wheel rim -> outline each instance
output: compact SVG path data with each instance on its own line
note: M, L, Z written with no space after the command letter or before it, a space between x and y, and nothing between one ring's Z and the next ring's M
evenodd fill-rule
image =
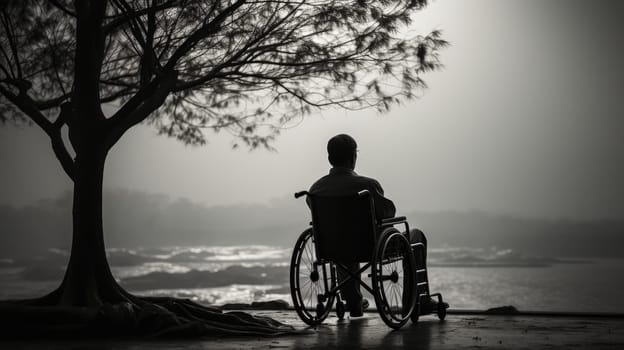
M376 250L374 265L375 269L375 273L373 274L376 293L376 300L382 319L390 326L394 328L400 327L408 320L414 305L414 299L412 294L408 300L403 300L403 293L406 289L404 284L407 278L412 278L414 271L413 257L410 252L411 248L406 238L399 231L394 230L384 235ZM409 260L404 263L404 258Z
M329 264L316 264L316 258L315 247L311 230L307 230L301 236L294 249L291 264L291 292L294 306L301 319L308 324L314 325L322 322L328 315L334 300L334 297L326 297L325 280L330 287L332 283Z

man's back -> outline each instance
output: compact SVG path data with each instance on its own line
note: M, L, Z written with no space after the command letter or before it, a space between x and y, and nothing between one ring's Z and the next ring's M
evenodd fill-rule
M393 217L396 211L395 207L392 201L383 196L384 192L381 186L377 180L363 176L358 175L351 169L344 167L333 167L328 175L321 178L312 185L309 191L312 195L327 196L336 196L353 195L362 190L368 190L373 196L377 219Z

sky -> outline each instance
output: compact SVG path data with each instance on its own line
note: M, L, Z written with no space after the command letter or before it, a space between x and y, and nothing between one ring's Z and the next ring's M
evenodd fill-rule
M360 150L356 172L378 179L401 213L411 211L476 211L536 218L624 219L624 71L624 3L620 1L534 0L473 0L469 1L439 0L415 16L410 32L423 33L439 28L451 45L440 54L445 69L425 75L429 88L417 98L385 114L369 111L350 112L332 109L308 116L282 133L273 145L276 151L231 149L233 138L227 134L209 134L208 145L192 148L160 135L146 125L133 128L110 152L105 171L105 188L132 190L185 198L206 206L266 203L304 189L329 170L325 146L329 137L346 132L356 139ZM34 127L22 129L5 126L0 128L0 204L21 207L45 198L55 198L72 189L71 184L62 171L43 132Z

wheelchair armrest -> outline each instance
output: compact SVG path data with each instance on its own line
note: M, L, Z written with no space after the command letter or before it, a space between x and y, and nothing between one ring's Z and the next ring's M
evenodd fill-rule
M405 216L399 216L401 217L396 217L384 219L381 220L380 223L382 226L387 225L391 225L403 223L407 221L407 220Z
M357 193L359 197L360 196L361 198L361 196L370 195L370 191L369 191L365 189L363 190L362 190Z

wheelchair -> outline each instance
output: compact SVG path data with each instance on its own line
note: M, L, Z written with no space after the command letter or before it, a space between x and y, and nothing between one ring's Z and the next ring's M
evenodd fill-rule
M438 293L430 295L426 266L417 266L414 251L422 255L424 263L425 247L423 243L409 243L409 225L405 217L396 217L376 221L373 198L368 189L351 196L315 196L306 191L295 192L295 198L306 196L311 209L312 217L311 227L303 231L294 246L290 268L290 289L295 310L302 321L311 326L320 325L327 317L336 303L335 310L338 318L343 320L346 308L339 291L349 280L355 280L374 297L377 310L384 323L394 329L399 329L410 320L417 323L420 312L421 299L437 296L439 303L436 311L441 321L445 318L446 309L442 304L442 296ZM355 274L348 270L344 264L353 262L365 263ZM370 268L371 286L359 278L360 273ZM337 275L339 270L349 277L339 283ZM403 233L396 228L397 224L405 227Z

